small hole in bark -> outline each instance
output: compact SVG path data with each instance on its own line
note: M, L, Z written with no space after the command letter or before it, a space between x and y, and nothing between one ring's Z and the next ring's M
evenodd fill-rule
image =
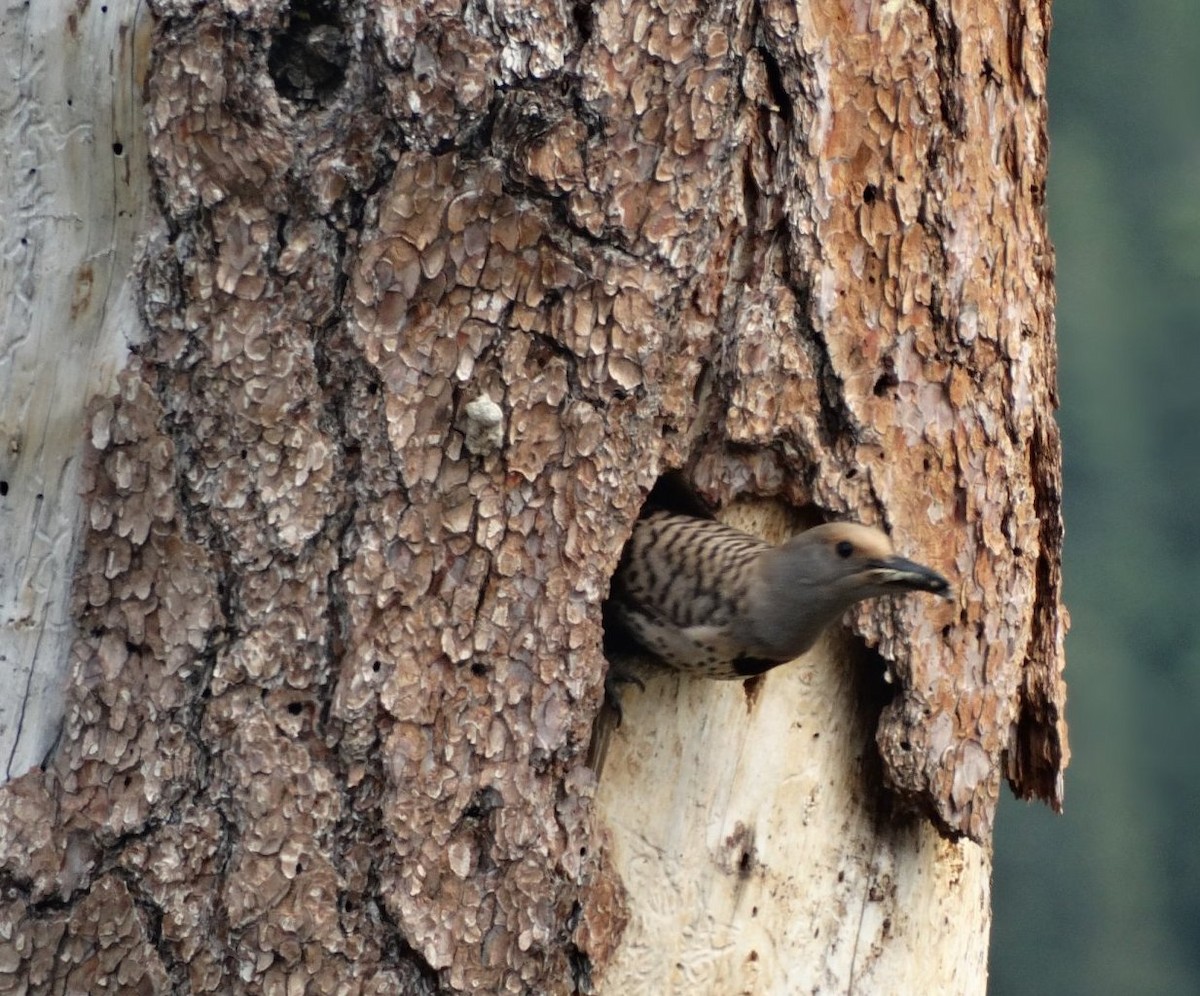
M268 53L268 69L279 93L286 99L309 105L328 98L343 84L351 54L349 41L339 15L339 4L334 0L297 0L291 7L291 15L284 30L274 37Z
M704 394L711 377L711 364L707 361L701 361L699 373L693 387L693 400L698 403Z
M862 196L863 202L869 205L874 203L878 197L879 191L878 187L873 184L869 184L864 187Z
M488 672L488 667L484 663L476 661L470 665L470 669L473 674L479 677L485 676Z
M120 142L114 142L112 145L112 150L115 156L119 156L123 154L123 144Z
M9 486L7 480L0 480L0 497L7 496L9 490Z
M575 3L572 8L572 14L578 34L580 42L586 43L592 37L594 30L594 15L591 4L586 3Z
M372 671L377 674L382 668L381 660L375 659L372 663Z
M477 790L463 812L463 818L477 820L483 818L503 805L503 799L498 790L490 786L482 789Z
M303 704L299 702L293 702L288 705L287 710L293 716L299 715L303 710Z

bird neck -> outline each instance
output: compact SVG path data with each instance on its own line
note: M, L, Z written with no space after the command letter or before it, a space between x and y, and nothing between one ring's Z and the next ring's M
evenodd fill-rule
M763 553L760 580L764 587L759 605L763 608L757 622L755 637L772 659L785 660L801 655L813 646L824 630L838 619L858 599L837 585L830 586L813 579L811 566L804 556L804 550L787 545Z

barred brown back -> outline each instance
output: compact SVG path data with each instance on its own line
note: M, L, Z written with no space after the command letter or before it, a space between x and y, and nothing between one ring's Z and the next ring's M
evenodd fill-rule
M746 614L745 598L757 558L771 547L765 542L719 522L657 511L637 524L614 580L611 601L617 617L643 645L672 667L712 677L745 676L732 663L739 655L736 627Z

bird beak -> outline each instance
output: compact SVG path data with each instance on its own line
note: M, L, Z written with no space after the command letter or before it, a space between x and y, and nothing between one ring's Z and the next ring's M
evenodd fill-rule
M873 561L867 573L873 581L883 586L914 591L925 591L949 598L951 593L949 582L938 573L924 566L901 557L891 557L885 560Z

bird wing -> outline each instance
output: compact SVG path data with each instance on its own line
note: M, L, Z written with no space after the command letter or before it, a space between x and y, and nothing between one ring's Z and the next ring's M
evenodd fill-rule
M759 555L770 548L765 542L722 523L659 511L638 522L613 581L610 608L640 643L672 666L696 672L728 671L730 662L744 649L739 636L740 622L745 616L744 599Z

